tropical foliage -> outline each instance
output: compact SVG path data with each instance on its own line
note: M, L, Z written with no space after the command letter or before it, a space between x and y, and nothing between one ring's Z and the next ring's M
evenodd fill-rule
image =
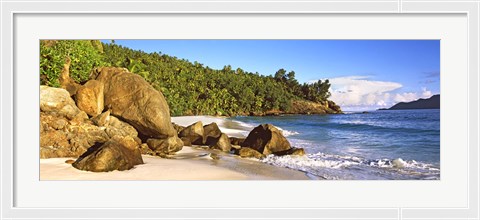
M198 115L202 114L211 115L239 115L264 112L274 110L289 111L293 99L307 100L318 102L326 101L330 94L328 90L330 86L328 80L315 82L311 84L300 84L295 78L295 72L281 69L272 76L265 76L258 73L247 72L240 68L234 70L230 65L226 65L221 69L214 69L197 62L193 62L157 52L151 53L131 49L112 43L99 45L97 41L57 41L53 47L41 41L41 55L40 64L42 83L53 86L58 86L58 78L66 56L72 58L71 74L73 79L80 83L87 80L91 69L97 66L106 65L126 68L130 71L140 75L155 88L163 93L167 100L172 115Z
M66 62L67 57L71 60L70 75L76 82L83 82L88 80L90 71L95 67L108 65L103 61L104 59L102 45L100 41L80 40L42 40L40 43L40 76L41 84L57 87L59 86L59 78L65 62Z

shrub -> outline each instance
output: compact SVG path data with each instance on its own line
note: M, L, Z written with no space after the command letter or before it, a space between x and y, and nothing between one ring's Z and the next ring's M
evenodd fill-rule
M103 66L106 64L103 60L102 51L98 41L84 40L40 40L40 74L41 84L56 87L60 86L59 78L67 57L71 58L70 73L70 77L78 83L82 83L88 80L91 70L96 67Z

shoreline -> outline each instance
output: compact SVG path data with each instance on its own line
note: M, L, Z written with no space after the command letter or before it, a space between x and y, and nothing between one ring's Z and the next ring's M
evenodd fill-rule
M168 180L172 181L181 180L310 180L314 178L303 172L287 168L273 166L254 159L248 159L214 150L204 149L201 147L191 147L185 146L182 150L173 155L168 158L163 158L147 155L142 155L145 164L135 166L133 169L124 171L98 172L100 173L79 170L64 162L67 160L76 158L58 158L40 159L40 180Z
M99 172L82 171L75 168L70 164L64 162L70 159L76 160L76 158L58 158L40 159L40 180L169 180L173 181L180 180L305 180L318 179L314 176L311 176L304 172L288 168L271 165L252 158L246 158L216 150L212 150L204 146L185 146L175 154L165 158L147 155L141 155L145 164L137 165L132 169L123 171ZM214 122L218 125L221 131L231 137L245 137L253 127L235 121L225 120L227 117L205 116L180 116L178 117L170 117L172 122L182 126L187 126L199 121L205 125Z

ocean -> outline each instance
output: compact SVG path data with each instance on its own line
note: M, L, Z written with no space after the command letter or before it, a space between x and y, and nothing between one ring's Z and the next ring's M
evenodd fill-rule
M295 156L285 156L281 157L270 155L261 162L302 171L315 179L360 180L436 180L440 179L440 109L428 109L426 110L396 110L374 111L366 113L347 112L346 114L330 115L290 115L257 117L245 116L232 117L228 119L239 124L246 134L259 124L270 123L281 129L293 147L303 147L307 154L301 157Z

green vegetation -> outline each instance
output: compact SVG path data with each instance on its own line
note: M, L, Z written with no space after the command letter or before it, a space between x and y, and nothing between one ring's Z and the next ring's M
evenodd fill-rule
M104 59L101 41L75 40L42 40L40 43L40 76L41 84L57 87L60 87L59 77L68 56L71 60L70 73L71 78L80 83L88 80L90 71L95 67L104 66L108 64L103 61Z
M59 86L58 78L67 56L71 58L72 62L70 73L74 80L81 83L87 79L92 68L104 65L127 68L132 72L140 75L155 88L163 93L166 98L173 116L184 115L214 115L218 114L229 115L257 114L269 111L288 111L291 107L292 100L309 100L315 102L322 103L326 101L330 95L328 91L330 85L328 80L316 82L312 84L299 84L295 77L295 71L288 72L282 68L272 76L263 76L258 73L246 72L240 68L233 70L230 65L226 65L222 69L216 70L202 64L159 53L148 53L123 47L114 43L104 44L97 41L80 41L57 41L53 44L46 41L40 42L41 54L40 65L41 83L52 86Z

